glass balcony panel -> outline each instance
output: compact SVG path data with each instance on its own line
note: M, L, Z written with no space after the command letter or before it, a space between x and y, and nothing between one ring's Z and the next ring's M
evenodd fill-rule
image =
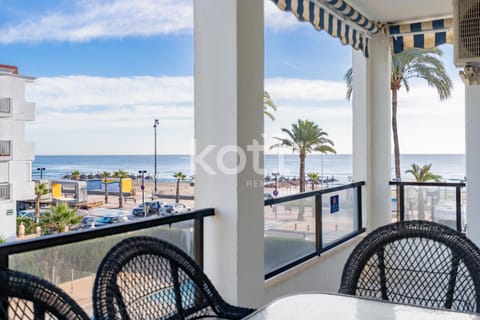
M103 258L110 249L123 239L135 236L152 236L166 240L176 245L186 252L193 258L195 253L193 221L187 221L165 226L161 226L79 242L71 244L15 254L9 256L9 267L14 270L26 272L48 280L60 287L72 297L89 315L93 317L92 300L92 292L96 271Z
M450 227L456 230L456 188L447 186L434 187L430 186L405 186L405 220L426 220L436 222ZM466 225L464 205L465 201L464 193L462 192L461 198L462 226Z
M266 274L307 255L315 252L315 227L316 223L315 214L315 197L309 197L303 199L285 202L269 206L265 206L264 211L264 216L265 272Z
M358 210L357 205L358 201L357 196L357 188L347 189L322 195L322 247L326 247L333 243L338 241L357 230L358 222Z

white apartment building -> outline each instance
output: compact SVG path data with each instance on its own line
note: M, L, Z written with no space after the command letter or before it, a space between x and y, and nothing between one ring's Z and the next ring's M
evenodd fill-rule
M16 240L16 201L23 199L30 199L34 198L34 183L32 180L32 162L34 159L34 146L33 142L27 142L25 136L25 126L27 121L33 121L35 118L35 104L30 102L25 102L25 88L27 83L31 82L34 78L18 74L18 68L12 66L0 65L0 236L5 237L9 241Z

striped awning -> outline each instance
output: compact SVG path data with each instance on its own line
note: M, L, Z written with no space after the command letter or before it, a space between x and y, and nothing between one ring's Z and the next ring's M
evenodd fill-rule
M362 28L356 28L344 22L344 20L333 14L321 6L316 1L308 0L271 0L282 10L291 12L301 21L309 21L316 30L323 30L327 32L332 36L340 39L341 43L345 45L351 45L354 49L362 51L367 58L368 56L368 41L367 30L362 30ZM329 2L335 3L340 0L325 0ZM354 12L350 15L357 17L357 16ZM362 17L357 21L362 21L364 24ZM344 8L350 12L351 9Z
M332 6L336 10L344 16L350 20L354 22L364 29L368 31L373 34L377 33L381 30L377 22L370 20L344 1L342 0L321 0L324 2Z
M392 25L388 27L388 32L392 39L393 49L394 53L399 53L407 49L413 48L426 49L431 49L440 45L448 43L453 44L453 21L452 17L447 19L443 19L399 25Z

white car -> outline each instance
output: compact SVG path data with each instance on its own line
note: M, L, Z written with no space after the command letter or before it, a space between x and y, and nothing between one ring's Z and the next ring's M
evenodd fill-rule
M163 207L161 208L161 212L167 214L172 214L185 213L191 211L192 209L188 206L184 204L180 203L175 203L173 204L167 204Z

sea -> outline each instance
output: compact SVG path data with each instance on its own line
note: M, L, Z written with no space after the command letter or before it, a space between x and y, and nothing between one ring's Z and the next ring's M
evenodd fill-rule
M139 170L147 170L146 176L154 176L155 159L154 155L37 155L32 166L32 179L40 179L40 171L36 168L46 168L42 173L44 179L60 179L76 170L85 175L100 173L104 171L112 172L120 169L137 176ZM420 165L432 164L431 172L442 176L444 181L456 181L465 179L465 159L464 154L406 154L401 156L401 165L402 179L413 179L410 175L404 173L413 162ZM306 172L316 172L324 178L334 178L339 185L350 181L352 174L352 154L323 155L317 154L311 154L306 157ZM173 173L180 171L187 175L188 180L194 175L195 161L192 155L157 155L157 176L159 181L174 181ZM295 154L266 154L264 160L265 176L270 176L275 172L287 178L298 177L299 165L299 157ZM394 173L393 155L391 169L393 177Z

